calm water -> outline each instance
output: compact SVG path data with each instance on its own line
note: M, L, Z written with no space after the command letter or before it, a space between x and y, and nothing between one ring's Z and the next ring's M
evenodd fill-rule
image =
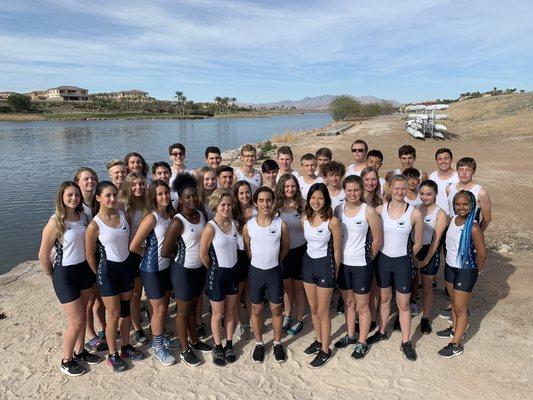
M101 180L108 178L104 163L113 158L122 158L127 152L136 151L142 154L149 163L162 160L169 161L168 145L175 142L182 142L187 147L187 167L197 167L203 165L203 150L210 145L219 146L223 152L248 142L257 142L288 130L302 130L321 127L330 121L329 115L320 114L251 119L195 120L96 121L0 123L0 172L5 178L0 195L0 273L5 273L20 262L37 258L38 249L42 227L53 211L53 201L57 188L62 181L72 179L74 171L80 166L89 166L96 170Z

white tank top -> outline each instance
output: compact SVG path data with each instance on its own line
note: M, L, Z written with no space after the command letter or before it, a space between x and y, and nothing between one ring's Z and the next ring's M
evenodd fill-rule
M237 179L236 181L240 181L243 180L249 183L251 187L251 191L252 193L259 188L262 184L262 176L260 172L255 170L253 175L250 179L246 174L239 168L235 170L235 175Z
M345 204L346 196L344 190L342 190L335 196L331 196L331 206L333 210L334 212L336 208L336 207L340 205L341 204Z
M178 252L174 260L180 265L186 268L194 269L203 267L200 257L200 241L202 232L206 224L203 214L197 210L197 211L200 216L199 224L192 224L180 213L176 214L174 218L179 218L183 225L183 230L182 234L178 240Z
M320 183L324 182L322 177L318 177L311 183L306 183L304 180L303 176L299 176L298 179L299 184L302 195L302 196L306 201L308 193L311 186L316 183Z
M457 188L457 184L454 184L450 186L450 192L448 198L448 204L450 212L448 215L452 217L456 215L456 214L453 208L453 199L455 195L458 191ZM477 202L480 190L482 186L478 184L475 184L472 188L467 191L469 191L473 194ZM482 215L480 215L480 222L482 218Z
M85 247L85 234L88 224L87 218L84 212L78 213L80 217L79 221L65 221L65 230L63 234L61 242L57 240L55 242L55 256L54 267L59 266L69 266L78 264L86 260ZM52 217L55 222L55 218L53 215Z
M328 255L328 247L331 237L331 233L329 229L329 220L323 222L317 227L312 227L306 218L304 221L304 235L307 241L307 253L311 258L315 259L324 257Z
M407 196L404 197L404 201L408 204L416 207L422 204L422 199L421 201L420 196L421 195L417 194L417 198L413 200L408 198Z
M93 219L99 227L99 231L98 238L105 251L106 259L113 262L122 262L126 260L129 255L129 249L130 227L126 219L124 211L118 209L118 213L120 217L120 225L116 228L108 227L97 214Z
M339 219L341 223L342 231L342 250L341 263L351 266L367 266L366 255L366 241L369 225L366 219L366 211L367 205L363 203L360 207L359 212L353 217L346 216L345 211L346 205L341 206L342 211L339 214Z
M301 176L299 172L295 170L294 169L291 173L292 175L298 179ZM276 178L276 183L277 183L283 174L279 173L278 174Z
M389 202L383 205L382 215L383 233L383 242L381 252L387 256L393 258L404 256L408 254L408 249L409 239L412 227L410 219L414 206L408 205L407 209L401 217L394 220L389 217L388 212L388 208Z
M442 209L449 215L450 213L449 208L449 204L446 192L446 187L450 186L450 190L451 189L450 185L454 185L460 181L456 172L450 178L446 179L440 179L438 175L438 171L433 171L430 175L429 179L430 179L437 183L438 189L438 193L436 199L436 204Z
M156 219L156 224L152 231L148 235L146 239L146 245L143 257L140 266L141 270L149 272L155 272L164 270L170 267L170 258L165 258L161 257L161 251L166 231L171 222L171 218L163 219L156 211L152 211L152 213Z
M458 252L460 240L461 235L464 228L464 224L461 226L456 226L456 216L454 216L451 221L448 228L446 235L446 262L450 267L459 268L460 266L458 265L456 260Z
M263 227L258 224L256 218L252 218L247 222L248 230L248 234L250 238L251 261L251 265L259 269L265 270L273 268L279 265L279 254L281 243L281 235L282 219L276 216L267 227Z
M360 176L361 174L362 168L360 171L356 171L355 168L355 164L350 164L346 169L346 171L344 177L349 177L347 176L355 175Z
M305 244L306 240L304 235L304 231L301 223L301 219L302 215L295 210L290 212L281 212L280 217L287 225L289 233L290 243L290 249L294 249L299 247Z
M217 267L222 268L231 268L235 266L237 262L238 237L235 222L231 220L232 231L228 234L224 233L218 226L215 221L211 220L207 222L213 226L215 233L212 242L210 251L211 263Z
M438 213L440 209L437 205L434 210L430 213L424 216L423 217L424 224L423 227L423 245L428 245L432 242L435 230Z

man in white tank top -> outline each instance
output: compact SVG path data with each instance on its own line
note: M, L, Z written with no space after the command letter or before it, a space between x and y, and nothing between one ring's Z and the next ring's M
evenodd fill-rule
M301 175L298 172L292 169L292 163L294 159L293 152L289 146L281 146L277 151L277 161L279 168L277 181L282 176L287 173L292 174L297 178Z
M355 175L360 176L361 171L366 167L366 157L368 149L367 143L364 140L358 139L352 143L351 147L351 151L353 155L354 159L354 163L349 165L346 169L346 173L345 176Z
M416 150L413 146L409 145L402 145L398 150L398 155L401 163L401 167L387 173L386 180L393 175L403 174L404 171L409 168L413 168L416 160ZM428 179L428 174L424 171L420 171L421 175L421 180L423 181Z
M241 167L234 170L234 174L233 181L236 182L241 180L245 180L250 184L252 193L259 188L262 184L262 177L261 172L255 169L254 165L257 160L257 151L255 147L251 144L247 144L242 146L240 152L240 158L242 165Z
M452 167L453 154L451 150L446 148L439 148L435 154L435 158L438 169L430 174L429 179L433 180L438 185L438 192L436 200L436 204L449 215L450 213L446 190L448 186L456 184L459 180L457 172Z
M312 153L307 153L302 156L300 161L302 174L298 177L298 181L301 189L303 199L306 199L310 187L315 183L319 183L323 181L323 177L317 177L315 173L317 163L316 158Z

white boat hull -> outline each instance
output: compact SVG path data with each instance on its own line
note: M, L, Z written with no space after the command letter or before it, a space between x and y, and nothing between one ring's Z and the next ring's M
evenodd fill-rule
M441 124L437 124L439 123L435 124L434 125L434 129L438 130L439 131L447 131L447 127Z
M417 139L424 139L424 135L419 131L413 128L408 126L406 129L407 132L412 136Z

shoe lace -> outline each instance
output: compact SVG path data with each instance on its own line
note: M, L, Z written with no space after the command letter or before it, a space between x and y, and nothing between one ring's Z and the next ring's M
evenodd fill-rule
M358 353L363 353L364 349L363 351L363 344L359 342L357 342L354 347L354 350Z

